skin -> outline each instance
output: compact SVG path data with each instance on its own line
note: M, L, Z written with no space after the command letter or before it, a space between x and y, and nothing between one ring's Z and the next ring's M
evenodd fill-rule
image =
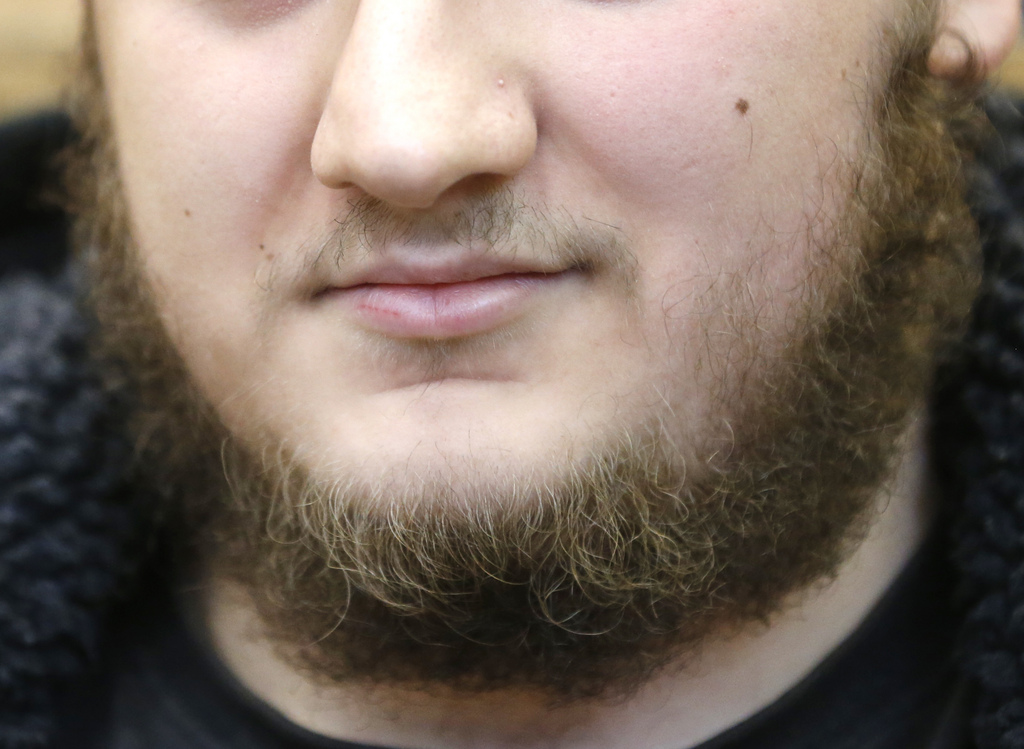
M807 218L831 207L836 166L851 158L863 129L857 91L875 46L876 5L839 10L823 0L810 8L727 2L714 4L538 2L527 11L518 0L467 5L448 2L193 2L97 3L101 50L133 226L166 321L201 389L235 433L254 436L261 428L285 437L344 474L372 479L384 466L408 476L452 466L467 485L484 470L519 475L589 447L593 436L669 405L680 423L711 419L716 372L697 368L702 341L697 302L709 288L759 263L763 273L748 302L764 311L769 334L782 334L808 268ZM285 279L298 254L364 193L379 198L411 220L430 212L442 214L495 183L513 187L526 202L617 229L639 264L639 317L618 287L603 275L563 278L535 296L509 340L469 355L392 364L393 342L280 282L275 303L261 289L269 267ZM388 246L389 258L458 252L458 247ZM782 42L797 36L818 40L806 50ZM712 344L724 351L732 343L727 332Z
M670 419L682 453L693 452L697 436L727 428L718 373L704 357L727 357L734 338L726 328L708 337L701 325L709 292L739 276L748 282L725 306L759 311L760 342L770 349L785 341L817 258L815 237L841 209L843 167L855 159L866 135L865 92L874 90L879 27L893 11L889 2L739 2L532 0L95 0L100 51L133 229L164 320L197 384L231 430L257 445L269 433L325 475L406 488L438 474L468 497L488 479L542 482L549 471L618 431L649 419ZM247 635L247 612L226 588L210 598L212 639L243 682L295 721L338 737L416 746L634 746L642 723L647 746L694 744L768 703L819 661L869 609L923 535L922 456L907 446L905 483L884 493L886 511L835 585L794 605L794 619L709 652L702 673L668 675L623 706L552 713L519 694L502 721L480 702L428 697L409 723L385 718L401 693L366 700L357 693L318 695ZM630 296L611 272L552 276L496 335L440 356L440 335L424 339L418 355L339 305L314 303L301 280L302 253L365 195L378 199L407 221L450 215L495 187L509 188L528 205L612 229L635 258L636 286ZM1013 42L1019 10L1012 0L952 1L930 66L934 75L955 76L962 62L957 34L975 42L982 74L996 66ZM395 263L462 255L464 248L443 243L396 241L376 248ZM526 248L497 248L535 270L555 270ZM338 267L347 272L366 260L355 254Z
M235 433L254 439L264 429L339 475L373 481L382 469L407 481L445 469L447 482L472 488L480 473L545 478L545 466L592 448L593 437L667 410L674 422L728 432L713 396L720 374L697 361L705 344L723 357L733 342L728 329L703 339L700 302L710 290L758 270L731 306L757 310L768 347L781 339L815 257L811 241L836 211L836 182L864 136L863 109L886 3L784 3L584 2L504 0L484 3L422 2L102 0L96 4L101 52L134 232L168 326L200 388ZM475 194L497 185L511 187L529 206L546 207L580 224L613 227L637 261L639 316L607 274L559 277L534 296L501 343L462 355L410 357L395 365L396 344L332 305L311 305L306 287L282 281L267 295L266 279L293 278L302 249L314 242L363 195L375 196L409 220L455 212ZM391 243L383 254L397 261L460 255L459 247ZM536 270L551 269L519 248L498 248ZM685 450L694 429L676 435Z

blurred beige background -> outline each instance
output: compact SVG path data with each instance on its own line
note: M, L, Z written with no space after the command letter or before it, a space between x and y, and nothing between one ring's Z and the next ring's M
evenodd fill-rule
M0 118L37 108L56 102L67 71L71 49L76 37L81 0L0 0ZM1024 92L1024 45L1020 45L1001 75L1003 85Z
M6 116L56 102L68 68L70 53L76 38L81 0L0 0L0 117Z

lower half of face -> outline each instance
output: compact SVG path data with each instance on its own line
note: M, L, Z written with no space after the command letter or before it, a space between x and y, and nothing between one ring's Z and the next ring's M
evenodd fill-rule
M881 42L875 10L840 11L823 2L816 20L779 2L754 10L737 1L698 10L691 3L631 4L538 2L530 9L497 2L410 30L372 3L297 3L270 15L235 2L193 4L162 0L140 6L109 0L96 4L107 89L133 233L160 312L199 389L231 430L255 445L268 437L333 475L391 482L443 474L467 487L498 473L543 483L557 466L640 429L663 428L691 463L703 429L727 439L741 384L759 378L760 360L784 349L813 298L808 279L833 261L819 246L833 242L858 152L868 138L863 112L879 83L867 69ZM448 56L496 71L492 89L473 96L508 96L509 118L525 109L537 136L531 154L512 174L491 174L488 154L428 208L400 205L387 190L407 177L390 161L359 183L331 189L310 168L310 152L328 91L366 106L350 117L353 138L361 112L388 112L387 78L349 85L361 66L377 66L388 38L413 69L429 67L420 95L429 99L437 78L474 81L477 74L450 70L420 47L453 31L476 28L492 47L460 41ZM444 121L438 131L404 133L443 151L461 132ZM414 93L396 87L408 119L432 114ZM775 38L783 32L808 38L788 53ZM496 153L514 138L494 124ZM453 107L468 97L454 84ZM397 126L377 114L381 133Z
M467 498L495 480L539 487L618 442L656 431L675 441L683 462L702 460L695 445L712 432L720 440L715 449L726 449L732 422L746 398L756 398L771 358L782 355L806 314L804 282L780 293L771 292L757 269L713 279L700 269L666 269L658 284L632 276L635 256L616 235L599 247L575 247L594 253L594 261L565 260L552 270L517 270L464 282L437 284L337 283L304 296L263 292L251 278L240 279L235 291L211 284L211 296L181 304L169 292L162 314L199 388L230 431L254 448L274 443L327 479L409 491L436 479ZM393 326L420 323L436 327L480 326L480 333L431 337L394 335ZM601 252L626 252L620 262L606 263ZM589 235L571 238L573 242L604 241ZM487 250L482 262L491 263L499 250Z
M627 531L672 496L678 501L651 527L683 529L672 555L689 559L693 548L712 549L733 576L732 602L759 616L791 586L833 566L850 524L882 478L904 414L923 396L933 312L944 296L960 296L927 280L920 267L955 267L967 232L963 206L955 199L955 156L938 120L876 122L876 104L885 93L912 113L939 109L928 91L888 91L882 17L823 1L815 14L789 3L536 3L537 22L502 1L479 7L505 10L523 36L511 40L484 23L483 67L494 64L496 89L526 102L535 130L528 160L497 176L480 166L423 207L401 160L384 163L379 175L327 186L309 167L327 89L355 98L344 65L379 65L369 40L394 34L438 67L424 40L388 18L378 3L297 3L264 18L236 3L97 2L101 49L113 130L98 134L118 160L98 215L131 217L121 231L93 227L92 236L111 240L99 250L99 276L131 297L117 270L133 263L146 290L135 302L160 325L123 343L145 360L147 341L166 338L194 388L248 455L299 467L329 511L316 517L345 517L345 498L376 503L408 519L442 499L461 512L576 495L634 507L637 496L650 498L608 537ZM510 609L536 612L530 600L497 612L504 619L487 631L485 602L429 588L436 601L460 601L417 637L453 631L454 621L473 642L505 630ZM736 571L755 568L723 553L772 554L783 536L805 551L759 592ZM683 593L719 581L699 564L657 594L675 614L708 610L714 598L678 605ZM365 540L323 554L351 575L328 598L384 560L354 559ZM537 650L530 678L539 678L556 651L572 659L564 627ZM417 569L441 568L421 556L392 562L391 580L416 579ZM607 568L579 595L621 615L621 602L605 600ZM462 569L456 577L482 589L513 571ZM478 559L495 534L478 533L450 557ZM615 642L615 670L642 640L635 627ZM765 519L762 547L742 535L752 513ZM956 226L941 241L923 230L939 218ZM529 545L513 534L498 557L510 559ZM345 57L346 34L322 32L328 20L346 32L359 56ZM624 562L623 589L635 585L636 558ZM701 506L735 508L737 515L692 515ZM379 591L377 600L403 601L408 591ZM321 531L318 542L347 535L337 525ZM919 195L921 168L939 175ZM532 568L529 592L551 569ZM387 112L385 91L365 92ZM550 562L578 570L580 557ZM495 671L510 674L515 651Z

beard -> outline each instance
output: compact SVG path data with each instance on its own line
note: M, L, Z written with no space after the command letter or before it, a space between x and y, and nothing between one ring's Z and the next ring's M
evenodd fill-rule
M705 301L709 328L717 310L728 309L739 345L706 366L723 368L722 405L730 430L689 427L684 459L670 409L594 438L586 455L546 465L543 482L520 475L421 475L401 483L384 474L375 482L328 474L272 433L244 440L229 431L195 385L163 324L132 235L91 27L87 30L73 108L81 136L66 165L78 246L85 257L99 329L95 347L111 388L132 393L137 480L161 495L183 558L199 561L203 574L243 584L281 655L323 682L358 681L471 692L525 687L561 700L624 695L716 633L772 617L792 594L833 576L866 531L876 499L892 468L909 415L922 405L939 355L959 330L973 296L977 242L961 187L963 142L976 115L970 97L941 88L925 73L935 15L917 6L890 32L860 159L844 169L845 204L839 216L807 226L822 260L804 281L805 306L782 345L768 345L757 326L758 312L734 298ZM445 226L428 227L467 239L554 235L552 253L569 253L585 267L595 238L530 226L539 214L495 193ZM346 218L341 246L370 235L413 232L377 201L365 200ZM601 263L619 270L628 290L630 257L621 255ZM443 359L453 353L434 346L428 354Z

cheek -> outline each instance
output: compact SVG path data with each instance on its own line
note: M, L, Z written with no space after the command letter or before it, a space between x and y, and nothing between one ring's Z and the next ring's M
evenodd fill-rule
M858 62L876 56L875 23L867 8L837 10L833 0L810 0L800 3L756 3L719 0L714 3L675 3L654 14L654 5L637 5L628 24L614 17L552 30L550 73L536 89L542 147L537 160L547 193L570 197L574 206L624 228L639 262L646 337L664 356L667 383L676 371L699 372L702 364L730 368L713 357L744 353L733 317L756 314L769 338L783 339L802 300L806 277L835 217L844 208L843 167L856 160L864 136L865 74ZM826 30L846 28L850 35L840 40Z
M868 2L853 10L836 9L831 0L811 0L801 3L756 3L721 0L714 3L637 4L628 18L606 14L551 30L549 74L537 88L541 136L548 135L541 158L553 164L575 164L577 174L562 174L561 192L605 196L639 237L664 229L690 249L698 245L728 253L746 246L765 227L782 236L806 229L806 217L820 211L822 187L832 166L854 160L863 134L864 82L859 60L875 54L875 23ZM849 30L843 37L829 30L836 28Z
M161 5L159 0L122 9L114 20L126 28L112 28L103 54L122 174L138 239L146 249L154 271L162 274L161 264L210 268L223 279L239 274L251 278L269 229L282 205L314 207L308 193L318 193L309 169L309 148L330 79L330 65L321 65L315 54L288 54L296 43L315 49L315 36L301 17L288 22L296 27L291 33L243 35L226 24L221 36L210 31L217 26L196 11L172 13L147 8Z
M715 60L711 49L695 49L683 56L675 39L644 34L644 28L624 39L610 29L601 28L575 29L570 41L552 54L551 74L543 80L538 111L540 138L558 154L573 154L563 162L586 165L604 186L624 195L636 195L640 189L643 199L635 201L653 207L651 200L677 202L677 187L710 160L730 157L731 145L739 144L737 123L727 120L722 111L728 92L721 90L728 78L725 66ZM634 48L635 36L645 37L646 46L641 55Z
M323 206L334 198L313 180L309 164L309 146L330 77L330 66L321 65L314 55L286 54L304 40L307 51L314 49L315 36L299 18L291 32L251 36L243 43L211 34L210 20L155 10L161 1L127 3L98 26L107 33L100 40L121 171L136 241L144 249L145 269L161 302L164 319L200 382L233 382L252 365L251 342L258 340L259 316L248 314L260 276L282 242L274 240L275 226L297 222L312 234L335 214Z

